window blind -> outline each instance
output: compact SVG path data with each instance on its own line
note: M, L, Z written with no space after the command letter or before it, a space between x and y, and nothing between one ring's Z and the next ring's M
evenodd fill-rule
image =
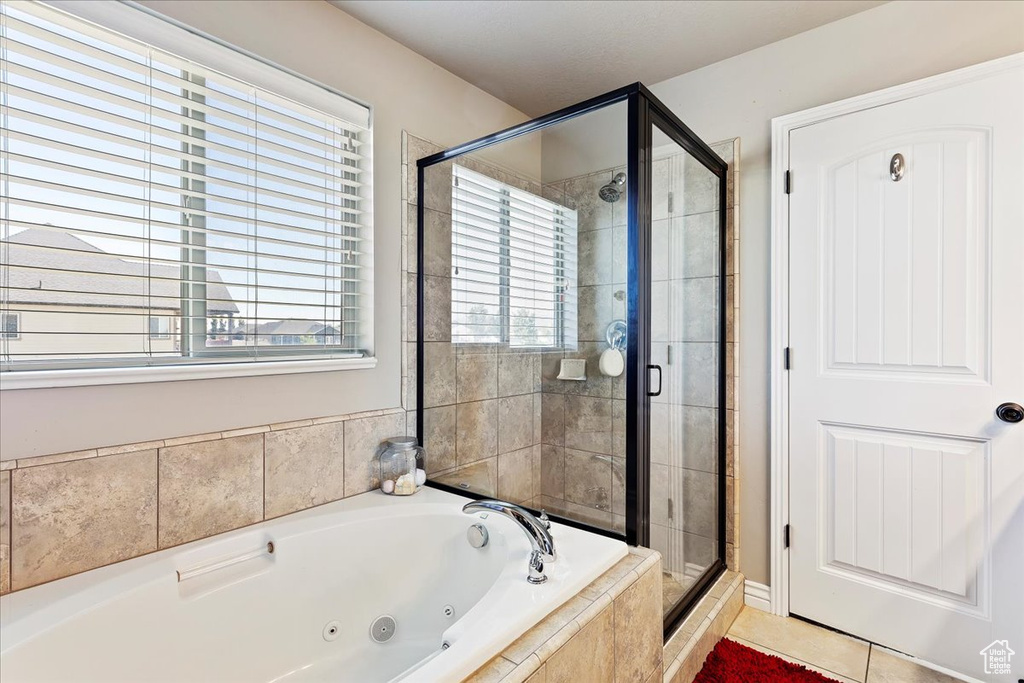
M3 370L276 360L288 357L361 357L370 353L371 331L368 127L279 95L195 61L185 59L39 3L3 0L0 4L0 159L2 174L0 262L0 311L19 316L19 336L0 339ZM205 40L168 24L166 28L192 40ZM339 111L351 111L354 103L339 96ZM274 70L253 58L252 69ZM224 63L238 64L238 53Z
M577 228L576 211L461 166L454 166L452 198L452 339L454 344L497 344L523 348L575 348L577 343L577 301L576 276Z

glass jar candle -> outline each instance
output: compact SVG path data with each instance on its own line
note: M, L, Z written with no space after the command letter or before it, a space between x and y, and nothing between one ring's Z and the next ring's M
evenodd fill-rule
M412 495L425 483L426 477L423 467L424 450L418 446L416 438L412 436L400 436L387 439L387 445L379 458L379 478L381 491L390 495Z

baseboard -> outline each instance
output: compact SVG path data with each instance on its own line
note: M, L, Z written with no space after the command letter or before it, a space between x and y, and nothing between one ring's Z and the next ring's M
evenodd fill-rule
M744 604L748 606L767 612L771 613L770 589L767 585L751 581L748 579L745 583Z

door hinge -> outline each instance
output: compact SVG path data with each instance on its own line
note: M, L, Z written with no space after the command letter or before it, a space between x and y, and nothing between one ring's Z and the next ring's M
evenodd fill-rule
M674 201L673 192L668 192L667 201L667 210L669 214L674 213Z
M789 370L791 366L791 354L790 347L786 347L784 350L784 369Z
M784 176L784 193L788 195L792 193L791 176L791 171L786 169Z
M784 528L784 548L790 548L790 525L786 524Z

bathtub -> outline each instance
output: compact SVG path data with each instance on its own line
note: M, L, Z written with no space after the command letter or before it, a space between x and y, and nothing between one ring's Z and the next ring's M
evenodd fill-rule
M467 499L427 487L412 497L395 497L373 492L7 595L0 600L0 668L5 683L36 681L170 682L229 681L356 681L450 682L466 677L627 554L623 542L553 523L558 559L546 566L547 583L533 586L526 581L529 546L526 536L512 521L493 513L462 514ZM489 542L481 548L471 547L465 531L476 522L489 531Z

